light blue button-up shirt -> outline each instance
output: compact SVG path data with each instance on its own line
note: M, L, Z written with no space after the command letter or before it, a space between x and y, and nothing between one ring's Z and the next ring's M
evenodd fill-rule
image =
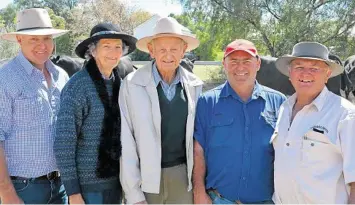
M48 87L44 74L27 60L21 52L16 57L0 68L0 140L4 145L9 174L12 176L31 177L38 177L57 170L53 149L56 117L59 108L60 96L61 91L68 79L68 75L62 70L56 67L49 59L45 64L51 76L51 87Z
M180 83L180 69L183 69L179 67L177 68L176 75L174 79L170 85L163 80L160 75L158 71L155 62L153 65L152 71L153 73L154 81L158 87L159 82L161 86L165 95L170 102L173 98L174 98L177 84Z

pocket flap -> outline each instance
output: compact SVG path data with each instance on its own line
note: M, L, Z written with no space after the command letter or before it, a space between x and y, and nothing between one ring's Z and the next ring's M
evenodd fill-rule
M212 122L212 126L214 127L225 126L231 125L233 123L234 119L230 117L226 118L219 117L215 117Z
M304 136L304 140L309 140L313 141L327 144L331 143L327 136L321 133L311 130L307 132Z

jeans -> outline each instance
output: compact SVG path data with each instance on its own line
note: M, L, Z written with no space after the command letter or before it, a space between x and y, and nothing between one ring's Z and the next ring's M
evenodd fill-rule
M234 201L229 200L221 196L218 196L216 193L212 191L208 191L208 193L212 201L212 204L236 204L236 202ZM267 200L265 201L249 203L245 203L241 202L241 203L246 204L273 204L275 203L271 200Z
M82 196L85 202L85 204L122 204L122 191L120 190L115 190L107 190L100 192L86 192L82 193Z
M13 184L18 196L23 200L25 204L68 204L68 197L65 191L64 186L59 178L54 179L50 180L44 179L24 178L22 179L16 179L12 180Z

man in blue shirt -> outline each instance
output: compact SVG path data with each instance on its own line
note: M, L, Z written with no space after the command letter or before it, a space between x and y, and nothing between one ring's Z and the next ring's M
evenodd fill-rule
M68 79L68 75L60 68L54 65L49 59L54 47L53 39L68 32L67 30L54 29L48 12L44 9L38 8L32 8L21 11L17 14L17 31L0 35L2 39L18 43L20 48L18 55L0 68L0 199L2 204L68 204L68 199L58 171L53 148L56 118L59 107L61 91Z
M260 60L257 50L252 42L242 39L237 39L228 45L224 53L223 64L227 79L225 83L203 94L199 99L196 113L194 137L194 157L193 180L194 203L212 204L245 203L272 203L272 195L274 191L273 178L273 171L274 151L270 141L276 123L279 106L285 101L286 97L279 92L258 84L255 77L260 67Z

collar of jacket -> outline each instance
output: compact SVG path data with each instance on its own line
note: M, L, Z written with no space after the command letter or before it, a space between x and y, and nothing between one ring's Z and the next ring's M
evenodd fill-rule
M133 77L132 76L131 82L137 85L144 86L150 86L155 87L154 79L152 71L153 64L152 60L150 63L138 69ZM181 79L180 79L183 84L188 85L193 87L203 85L203 82L196 76L188 71L184 68L183 67L180 71Z

